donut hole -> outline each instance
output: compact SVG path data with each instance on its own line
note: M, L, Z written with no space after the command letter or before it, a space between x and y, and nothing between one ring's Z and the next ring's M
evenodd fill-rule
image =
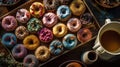
M52 1L49 1L49 4L52 5Z
M19 31L19 34L23 34L23 31Z
M12 41L11 40L10 36L9 38L8 36L5 40L8 42Z
M20 53L21 51L22 50L18 49L17 48L16 53Z
M46 52L42 50L40 53L40 55L44 55L45 53Z
M39 8L37 7L36 6L35 11L39 11Z
M9 25L12 23L8 20L6 20L6 24Z
M74 26L76 26L76 23L71 24Z
M77 8L81 7L80 6L80 4L76 3L75 6Z
M81 36L85 38L86 36L87 38L87 33L85 33Z
M91 60L95 60L96 56L96 53L95 52L92 52L88 53L88 58Z
M33 44L33 40L29 40L29 44Z
M28 65L30 63L32 63L32 59L28 58L27 61Z
M58 31L61 32L62 30L63 29L59 28Z
M66 13L66 9L61 9L62 14L65 14Z
M46 19L49 21L51 21L51 18Z

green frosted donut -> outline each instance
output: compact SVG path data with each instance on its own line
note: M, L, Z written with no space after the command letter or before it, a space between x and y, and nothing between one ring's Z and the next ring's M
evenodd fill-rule
M30 19L31 20L27 23L27 27L29 31L30 32L36 32L40 30L43 26L42 27L42 22L36 18L34 18Z

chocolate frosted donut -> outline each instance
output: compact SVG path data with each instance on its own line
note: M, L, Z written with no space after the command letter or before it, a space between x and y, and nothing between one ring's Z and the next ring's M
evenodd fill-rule
M24 58L27 54L27 50L22 44L18 44L12 49L12 53L13 57L17 58L15 59Z
M27 22L30 18L31 16L29 12L30 11L28 11L25 9L19 9L16 14L16 19L21 23L27 23Z
M86 42L92 38L92 33L89 29L85 28L81 29L77 32L77 37L79 41L83 43L84 42Z
M56 10L59 5L59 1L57 0L43 0L43 2L45 6L46 10L51 11L52 11Z
M49 49L45 46L40 46L36 49L35 54L36 58L40 60L41 61L45 61L49 59L50 57L50 53Z
M53 35L52 31L47 28L42 28L44 29L41 29L39 33L39 37L40 41L47 43L51 41L52 41L53 37Z
M2 23L2 27L7 31L11 31L15 30L18 25L17 21L14 16L7 16L3 18Z
M82 15L81 14L80 20L82 24L86 24L90 22L92 19L92 17L90 13L86 13Z
M82 26L82 25L79 19L75 18L71 18L67 23L67 25L68 29L72 32L77 32Z
M37 67L39 63L39 62L34 55L30 54L26 56L23 61L23 66L26 67Z
M16 37L21 40L25 38L25 37L29 35L29 33L27 29L23 26L20 26L16 28L15 33Z
M48 13L46 13L43 18L42 20L44 25L48 27L52 27L53 26L58 22L58 18L57 17L54 13L50 12Z

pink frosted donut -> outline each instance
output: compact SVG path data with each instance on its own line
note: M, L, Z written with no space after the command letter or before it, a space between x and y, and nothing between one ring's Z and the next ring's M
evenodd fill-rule
M48 27L52 27L53 26L57 23L58 19L56 15L54 13L48 12L50 13L46 13L43 18L42 20L44 25Z
M39 37L40 41L47 43L48 42L52 41L53 37L53 35L52 31L46 28L45 28L41 29L41 31L39 33Z
M79 41L83 43L84 42L86 42L92 38L92 33L89 29L85 28L81 29L80 29L77 34L77 37Z
M19 9L16 14L16 18L19 22L23 23L27 23L27 22L30 18L31 16L29 12L30 11L28 11L25 9Z
M68 29L72 32L76 32L80 29L82 25L79 19L75 18L71 18L67 23L67 25Z
M18 25L17 21L14 16L7 16L3 18L2 23L2 27L7 31L11 31L15 30Z

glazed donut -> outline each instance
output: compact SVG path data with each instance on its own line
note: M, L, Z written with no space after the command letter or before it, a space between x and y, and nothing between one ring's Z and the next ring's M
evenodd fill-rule
M73 14L74 15L79 16L85 12L86 8L82 0L72 0L74 1L70 4L70 8Z
M85 24L89 23L92 19L92 15L90 13L86 13L82 15L81 14L80 20L82 24Z
M58 21L58 20L57 16L53 13L49 12L50 13L46 13L43 18L42 20L44 25L48 27L51 27L55 25Z
M5 33L2 37L2 41L1 39L2 44L9 48L12 48L15 44L16 46L17 40L16 36L12 33Z
M11 31L15 30L18 25L17 21L14 16L7 16L3 18L2 23L2 27L7 31Z
M23 23L27 23L27 22L30 18L31 16L29 12L30 11L28 11L25 9L19 9L16 14L16 20L17 18L18 22Z
M37 67L39 63L39 62L34 55L30 54L26 56L23 61L23 66L26 67Z
M40 46L36 49L35 54L36 58L40 60L40 61L44 61L48 60L50 56L50 52L48 48L45 46Z
M75 35L73 34L67 34L63 39L63 44L66 49L74 49L72 48L76 47L77 43L77 39Z
M30 50L34 50L40 45L39 38L38 40L37 36L33 35L30 35L24 38L26 39L23 40L23 44L25 47L26 48Z
M91 39L92 37L92 33L89 29L85 28L81 29L80 29L77 34L77 37L80 42L82 42L82 43L87 41Z
M80 63L76 62L71 62L67 64L66 67L82 67L82 65Z
M66 25L62 23L60 23L56 24L53 28L53 34L57 37L63 37L66 33L67 35L67 29Z
M42 17L45 12L45 9L43 4L39 2L35 2L31 4L33 5L30 6L30 11L31 15L37 18L38 18Z
M34 33L40 30L43 26L42 27L42 23L39 19L35 18L34 18L30 19L30 20L27 24L27 28L29 32Z
M47 43L51 41L52 41L53 37L53 35L52 31L47 28L42 28L44 29L41 29L39 33L39 37L40 41L45 42L43 43Z
M43 4L45 5L46 10L50 11L54 11L56 8L57 10L57 8L59 5L59 1L57 0L43 0Z
M82 26L82 25L79 19L75 18L71 18L67 23L67 25L68 29L72 32L77 32Z
M16 28L15 33L16 37L21 40L25 38L25 37L29 35L29 33L27 29L25 28L27 27L21 26L20 26Z
M60 5L62 6L59 6L57 10L57 14L58 18L62 21L67 21L71 16L71 11L68 6L64 5Z
M24 44L17 44L17 45L13 47L12 52L13 57L17 59L22 58L24 58L27 54L27 49L22 45Z
M51 53L55 55L60 55L58 54L62 53L63 49L63 45L62 42L58 40L55 40L51 42L49 48Z

